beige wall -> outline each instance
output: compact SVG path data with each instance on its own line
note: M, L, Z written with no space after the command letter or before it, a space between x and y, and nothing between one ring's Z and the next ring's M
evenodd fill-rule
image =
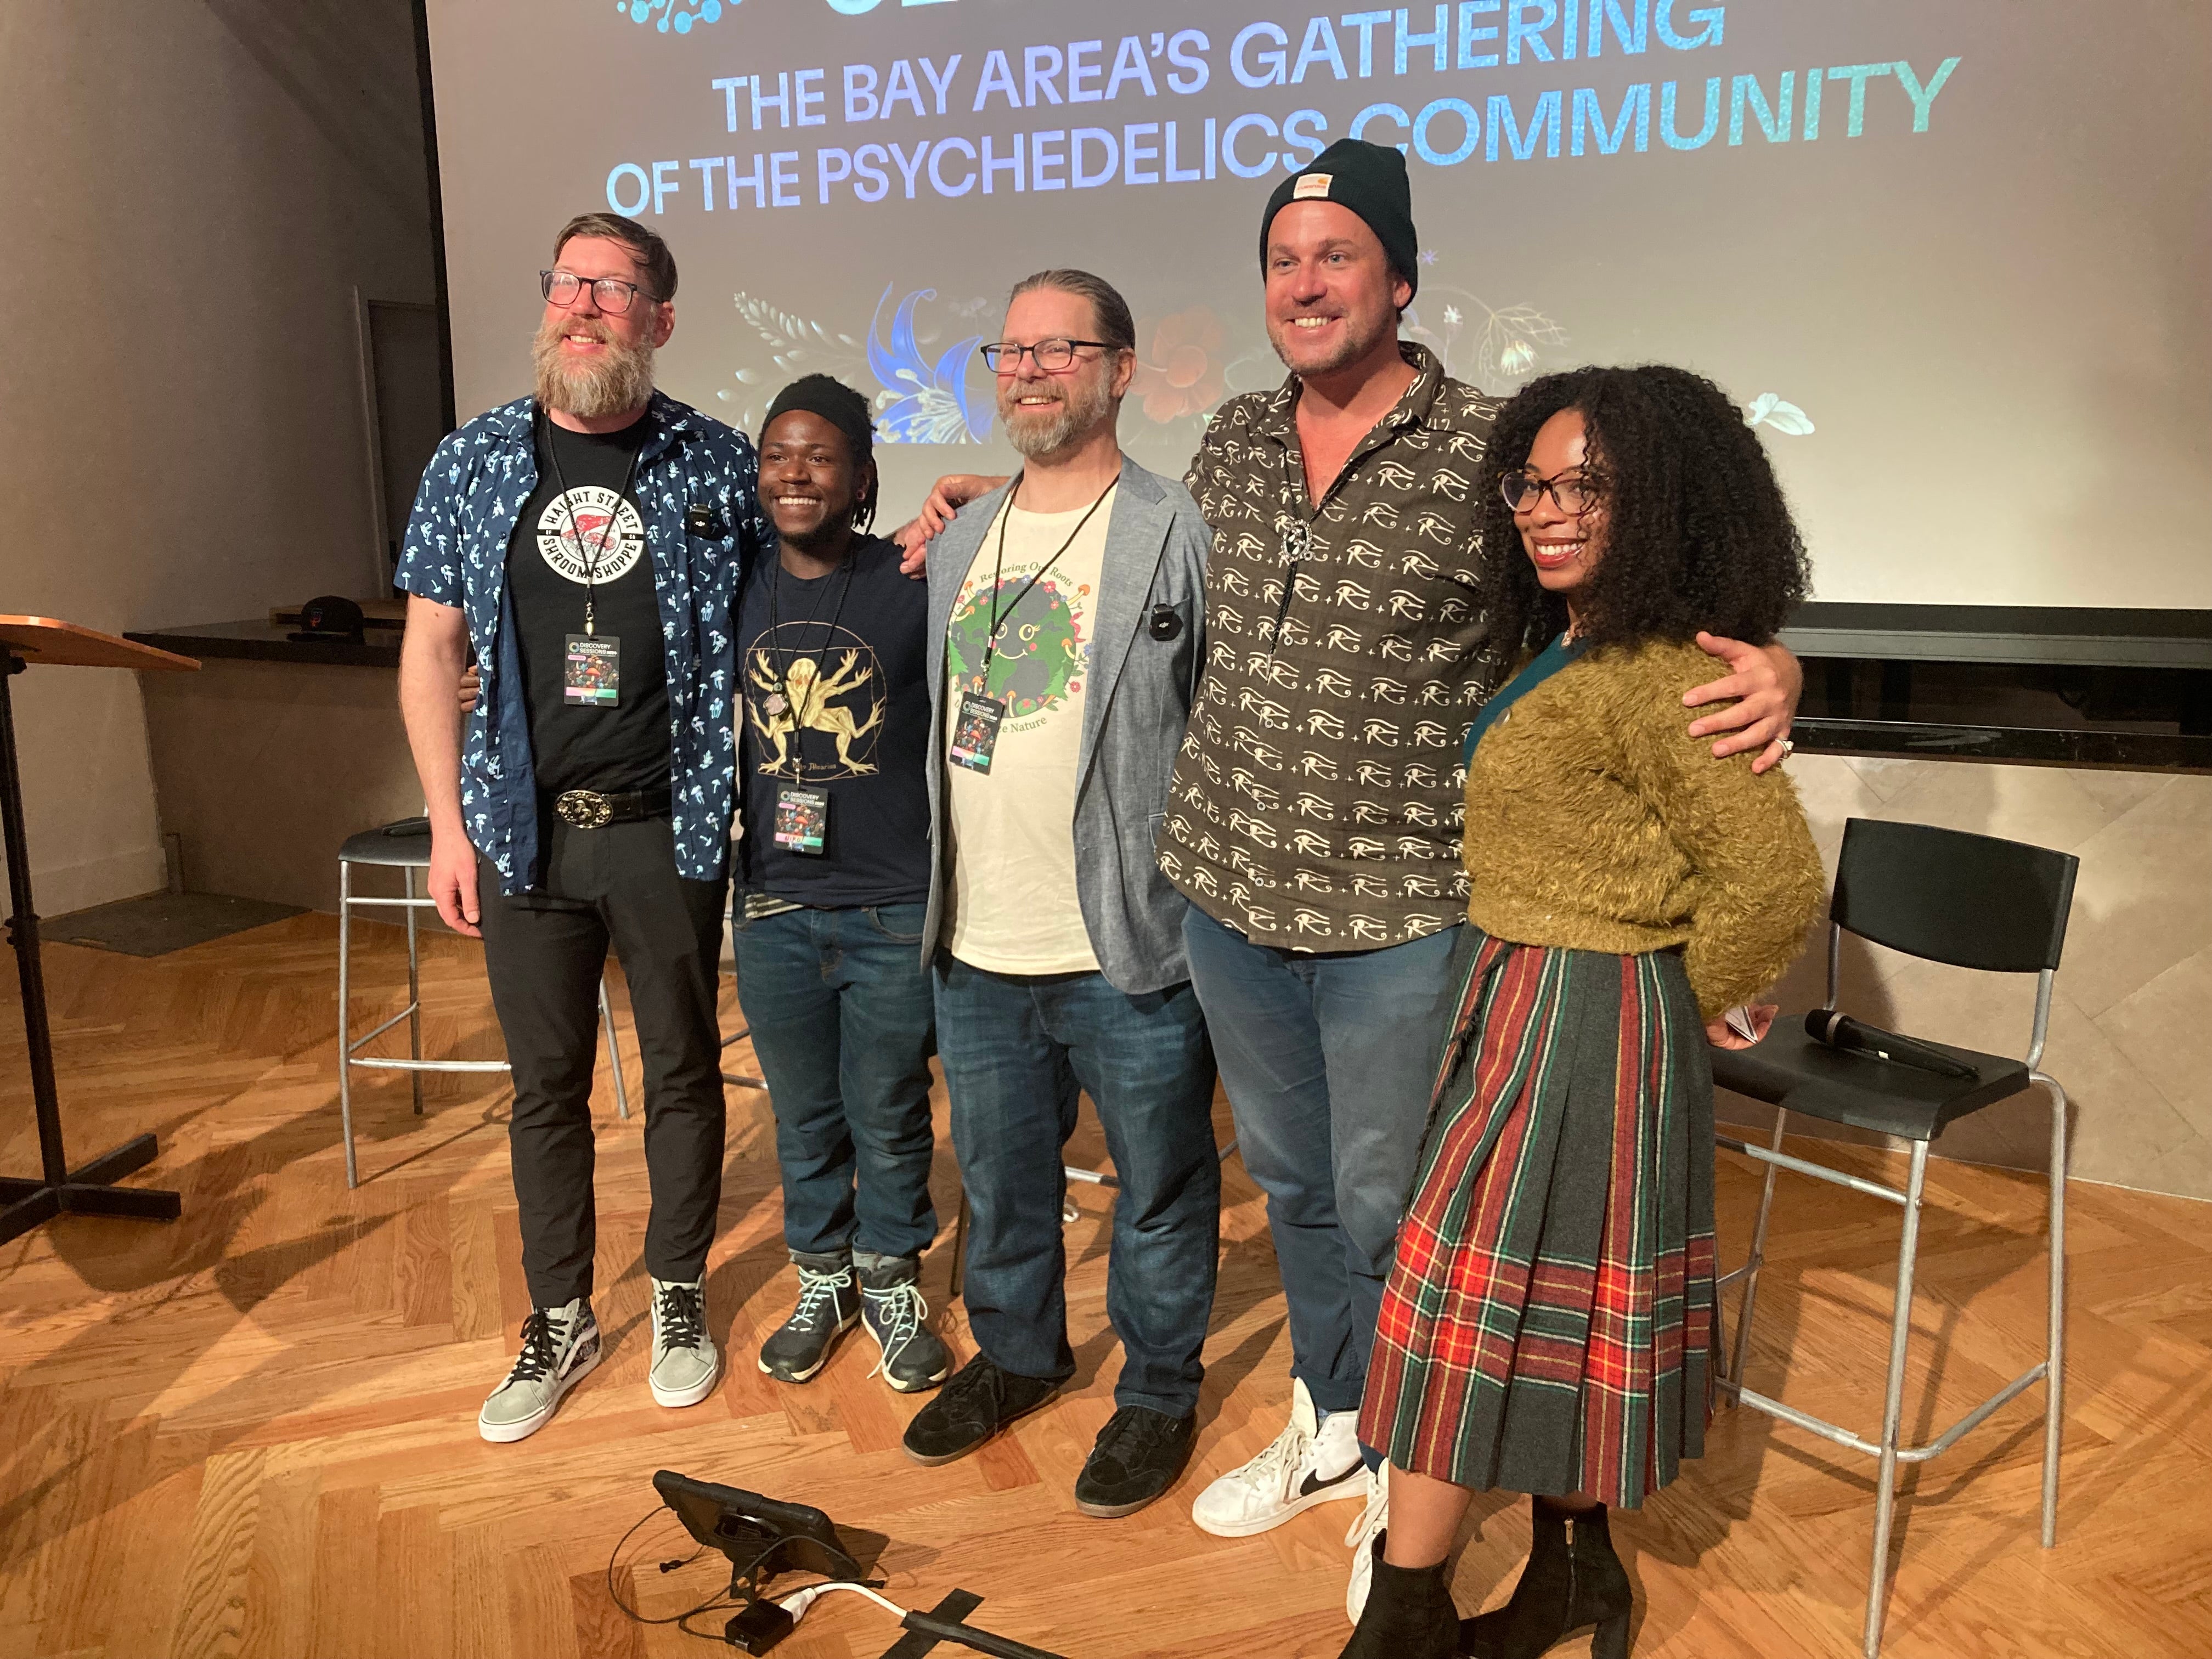
M7 203L9 284L10 328L0 381L0 611L55 615L108 631L231 619L327 591L366 596L375 580L352 295L427 301L433 289L408 0L123 0L97 6L0 3L0 195ZM39 908L49 915L161 886L163 870L139 686L122 671L36 668L14 682Z
M2149 1190L2212 1199L2212 777L1933 761L1897 761L1801 755L1790 765L1831 872L1848 817L1925 823L2026 842L2077 854L2081 865L2043 1067L2069 1091L2075 1113L2071 1155L2077 1176ZM1995 1052L2024 1054L2033 1006L2033 978L1982 975L1917 962L1856 940L1846 940L1841 1006L1875 1024ZM2048 1122L2039 1092L2024 1101L1990 1108L1951 1127L1936 1145L1941 1155L2029 1169L2045 1163ZM1808 951L1783 984L1780 1000L1792 1012L1819 1002L1823 969L1819 950ZM1756 1123L1762 1109L1724 1094L1722 1115ZM1817 1126L1798 1118L1792 1126L1811 1133Z
M214 660L198 674L149 677L143 690L163 827L180 837L187 888L335 912L337 902L337 852L349 836L422 811L422 797L396 706L396 673L389 668ZM397 892L397 877L357 883L360 891Z

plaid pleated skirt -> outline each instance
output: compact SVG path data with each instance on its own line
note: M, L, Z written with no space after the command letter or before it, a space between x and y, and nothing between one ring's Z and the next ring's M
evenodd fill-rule
M1624 957L1501 942L1470 932L1473 948L1437 1080L1415 1193L1401 1227L1368 1372L1360 1437L1400 1467L1466 1486L1559 1496L1584 1492L1608 1504L1633 1509L1703 1450L1715 1372L1712 1079L1704 1028L1678 952Z

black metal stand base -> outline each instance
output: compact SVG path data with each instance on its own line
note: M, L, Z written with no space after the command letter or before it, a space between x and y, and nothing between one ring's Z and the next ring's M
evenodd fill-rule
M173 1221L181 1215L181 1196L174 1191L116 1187L112 1181L149 1164L158 1153L155 1136L143 1133L70 1171L59 1185L36 1179L0 1177L0 1243L3 1243L63 1212Z
M17 959L42 1171L40 1178L0 1178L0 1244L64 1213L173 1221L181 1214L181 1197L176 1192L116 1187L112 1182L149 1164L158 1153L155 1136L144 1133L76 1168L69 1169L64 1153L41 962L38 918L33 906L9 680L26 668L26 660L11 650L0 651L0 847L7 858L9 914L6 931Z

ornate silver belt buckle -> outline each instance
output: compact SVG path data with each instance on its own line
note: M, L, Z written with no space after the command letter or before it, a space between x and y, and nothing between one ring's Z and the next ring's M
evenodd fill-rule
M612 819L612 805L606 796L592 790L572 790L562 793L555 802L556 814L573 828L588 830L606 826Z

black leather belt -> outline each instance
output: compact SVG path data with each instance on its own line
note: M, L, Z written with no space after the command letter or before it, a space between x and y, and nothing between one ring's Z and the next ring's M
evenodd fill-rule
M570 827L586 830L668 815L672 810L672 792L665 787L656 790L611 793L580 789L563 792L552 800L552 811Z

